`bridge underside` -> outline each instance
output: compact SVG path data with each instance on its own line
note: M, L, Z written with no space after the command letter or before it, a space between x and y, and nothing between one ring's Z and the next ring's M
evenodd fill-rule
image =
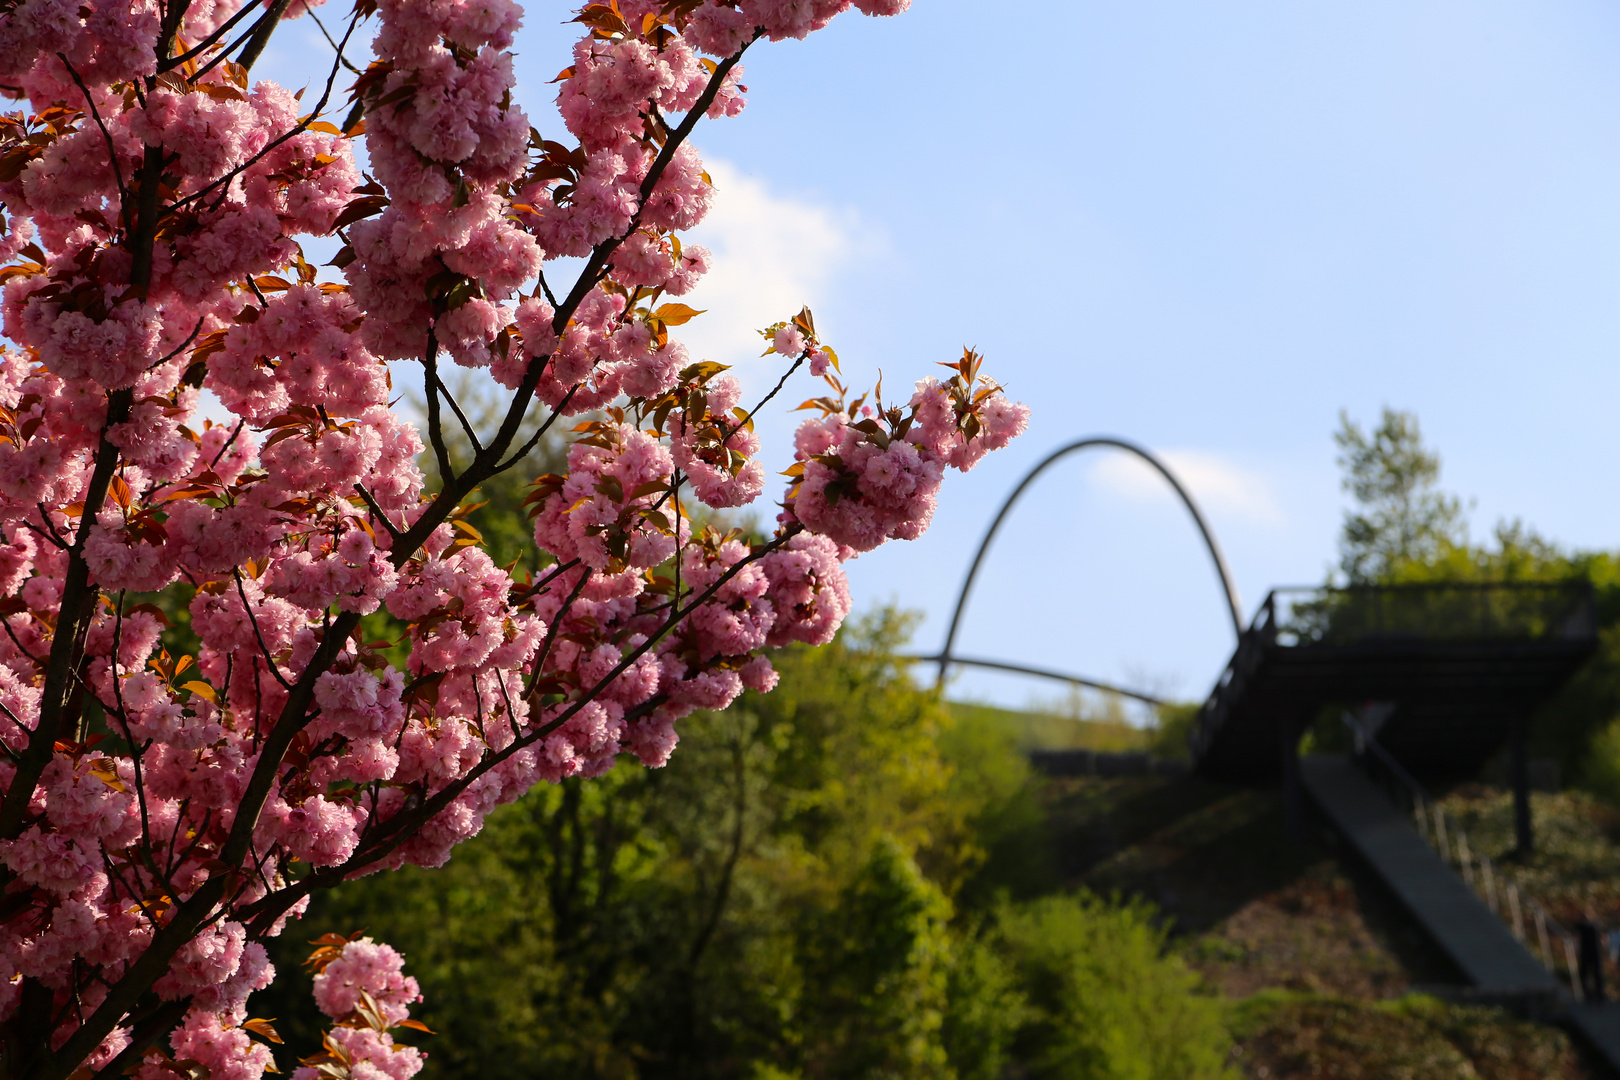
M1515 720L1527 719L1592 652L1592 644L1584 639L1447 641L1395 637L1363 640L1351 645L1262 646L1242 680L1239 692L1228 696L1215 737L1208 740L1197 760L1201 774L1239 782L1265 784L1279 782L1284 754L1324 706L1354 707L1372 701L1393 703L1394 709L1378 732L1378 741L1414 775L1428 779L1452 779L1474 774L1505 741Z

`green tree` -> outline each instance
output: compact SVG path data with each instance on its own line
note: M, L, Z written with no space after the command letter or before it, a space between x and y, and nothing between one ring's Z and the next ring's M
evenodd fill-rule
M1345 512L1340 541L1340 569L1352 584L1382 581L1406 562L1431 560L1449 545L1461 543L1465 531L1459 501L1437 489L1440 470L1440 456L1424 446L1416 414L1384 408L1379 425L1369 434L1341 410L1339 430L1334 434L1342 476L1342 488L1354 498L1356 507Z
M1534 716L1528 740L1531 754L1557 759L1561 775L1604 797L1620 803L1620 553L1566 550L1518 520L1498 522L1488 543L1475 544L1466 537L1458 500L1437 490L1440 456L1424 446L1415 415L1385 409L1379 427L1369 436L1343 414L1335 440L1339 446L1344 489L1356 499L1359 508L1347 513L1341 538L1341 568L1352 583L1380 582L1393 584L1514 582L1555 584L1586 580L1595 590L1599 630L1599 651Z
M1405 561L1388 576L1392 583L1503 582L1559 584L1577 581L1589 582L1594 589L1599 633L1598 650L1534 716L1529 732L1530 754L1557 759L1562 777L1620 804L1620 660L1620 553L1596 551L1566 551L1518 521L1497 524L1490 544L1444 543L1426 559Z
M836 904L807 918L798 945L804 980L801 998L803 1075L818 1080L842 1080L847 1077L910 1077L942 1080L951 1075L940 1033L944 1013L951 950L946 928L951 906L936 886L924 878L899 844L885 837L875 844L864 866L840 894Z

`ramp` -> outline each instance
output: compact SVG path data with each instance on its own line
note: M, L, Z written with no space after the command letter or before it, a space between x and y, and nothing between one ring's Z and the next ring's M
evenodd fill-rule
M1429 936L1477 989L1493 994L1559 997L1560 989L1555 978L1522 947L1509 931L1438 856L1384 795L1347 757L1315 756L1301 760L1301 780L1306 792L1336 829L1355 849L1385 883Z

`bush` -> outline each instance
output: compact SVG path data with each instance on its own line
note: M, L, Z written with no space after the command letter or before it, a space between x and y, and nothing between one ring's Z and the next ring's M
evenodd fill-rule
M1200 992L1198 976L1164 951L1165 931L1152 920L1151 908L1140 902L1110 904L1087 892L1070 897L1048 897L1002 911L999 920L1000 938L1020 985L1028 995L1032 1016L1018 1036L1014 1051L1035 1080L1197 1080L1230 1076L1225 1064L1230 1045L1219 1000Z
M1620 721L1614 721L1597 732L1593 737L1589 753L1585 759L1580 778L1582 785L1589 791L1613 805L1620 806Z
M942 1029L942 1041L957 1080L999 1080L1007 1070L1017 1032L1034 1017L1009 963L1002 958L993 938L970 931L956 938L948 979L947 1006Z

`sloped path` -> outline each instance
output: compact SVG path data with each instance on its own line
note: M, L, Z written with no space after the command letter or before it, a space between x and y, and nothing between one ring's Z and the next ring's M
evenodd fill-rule
M1313 756L1301 760L1302 786L1340 834L1347 839L1475 988L1494 996L1532 996L1567 1004L1568 1020L1616 1074L1620 1076L1620 1003L1569 1003L1561 986L1424 841L1379 789L1351 761L1343 756Z
M1538 963L1421 837L1390 801L1347 757L1315 756L1301 760L1301 779L1306 790L1341 835L1349 841L1475 988L1492 993L1558 995L1560 987L1554 976Z

